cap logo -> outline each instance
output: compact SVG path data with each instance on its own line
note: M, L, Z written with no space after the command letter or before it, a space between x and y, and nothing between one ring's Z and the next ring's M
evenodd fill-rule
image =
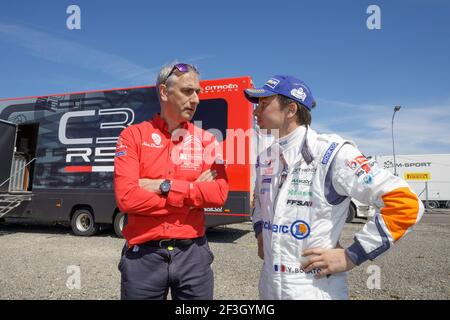
M255 93L263 93L266 91L262 89L247 89L248 92Z
M266 85L273 89L278 85L280 81L274 78L272 78L266 82Z
M307 95L306 94L303 89L303 88L299 87L301 88L296 89L292 89L290 93L291 93L291 95L299 99L303 102L305 101Z

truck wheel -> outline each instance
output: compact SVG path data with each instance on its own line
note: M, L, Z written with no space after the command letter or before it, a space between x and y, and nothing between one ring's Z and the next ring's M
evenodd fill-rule
M123 238L123 234L122 232L124 225L125 216L123 213L119 212L118 212L115 217L114 220L114 230L116 234L119 238Z
M445 208L450 209L450 201L447 201L445 207Z
M95 234L98 230L98 226L95 222L94 216L90 210L86 209L79 209L74 212L71 221L71 226L73 231L75 235L82 236L91 236Z
M439 203L436 201L426 201L425 206L428 209L435 209L439 208Z
M346 223L349 223L353 221L353 220L356 216L356 210L353 204L350 204L349 206L348 215L347 213Z

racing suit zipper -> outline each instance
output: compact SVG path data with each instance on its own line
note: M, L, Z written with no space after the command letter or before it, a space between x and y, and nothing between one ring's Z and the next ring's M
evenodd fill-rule
M280 154L280 158L282 163L283 163L283 169L281 173L280 180L278 184L278 188L277 193L274 200L273 209L273 220L275 220L276 209L278 201L279 195L281 192L283 186L287 178L289 171L287 164L282 154Z

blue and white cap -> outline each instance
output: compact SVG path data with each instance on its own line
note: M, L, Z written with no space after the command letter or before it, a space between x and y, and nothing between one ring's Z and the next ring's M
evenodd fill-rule
M294 100L305 106L310 111L316 104L309 88L303 81L291 76L285 75L277 75L270 78L262 88L248 89L244 91L247 100L253 103L258 103L258 98L272 96L278 94Z

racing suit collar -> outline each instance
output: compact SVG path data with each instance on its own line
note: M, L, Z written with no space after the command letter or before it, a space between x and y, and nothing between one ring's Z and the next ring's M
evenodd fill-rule
M280 138L276 141L279 146L281 151L284 152L295 146L302 146L304 142L307 130L306 126L303 126L303 125L298 127L290 133L284 137Z
M168 125L165 121L161 116L160 113L158 113L153 117L152 121L157 129L158 129L163 133L168 135L172 135L171 134L168 130ZM178 126L178 128L182 128L188 130L188 127L189 125L187 121L183 122Z

